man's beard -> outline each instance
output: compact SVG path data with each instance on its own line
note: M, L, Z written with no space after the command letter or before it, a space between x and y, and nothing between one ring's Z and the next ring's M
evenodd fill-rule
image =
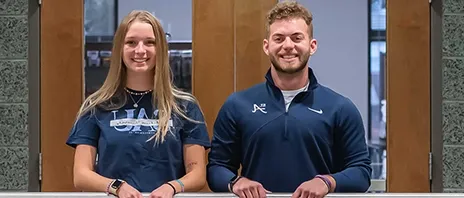
M289 74L294 74L299 72L303 70L307 65L310 55L309 51L308 53L298 57L298 60L300 60L301 64L296 67L283 68L279 63L276 57L276 56L271 55L270 58L270 60L274 68L279 72Z

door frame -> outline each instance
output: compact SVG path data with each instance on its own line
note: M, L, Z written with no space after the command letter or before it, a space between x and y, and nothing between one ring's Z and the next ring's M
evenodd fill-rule
M443 192L443 121L442 104L443 100L442 91L443 87L442 78L442 49L443 51L442 42L443 38L442 35L443 27L442 29L443 17L443 0L432 0L430 10L431 14L430 18L431 22L431 71L431 152L433 157L432 160L432 170L431 192Z
M40 171L39 167L40 157L39 155L40 151L40 6L37 0L28 0L28 77L28 86L29 92L28 99L28 130L29 134L28 141L29 154L28 165L29 172L28 177L28 190L33 192L40 191Z

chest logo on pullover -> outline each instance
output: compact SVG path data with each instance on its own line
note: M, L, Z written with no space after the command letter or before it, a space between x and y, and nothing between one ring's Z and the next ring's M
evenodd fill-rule
M323 113L322 109L316 110L317 109L313 109L309 107L308 108L309 110L314 112L318 114L322 114Z
M265 114L267 113L266 108L266 104L264 103L262 103L258 106L257 104L253 104L253 108L252 113L256 113L256 111L259 111Z

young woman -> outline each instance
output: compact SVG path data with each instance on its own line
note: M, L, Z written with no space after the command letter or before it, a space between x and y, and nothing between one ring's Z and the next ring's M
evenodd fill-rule
M83 191L106 192L122 198L131 197L142 197L142 192L151 192L150 197L171 197L177 193L187 191L197 191L204 187L206 175L205 166L205 149L209 148L210 143L202 112L193 95L177 90L172 83L168 54L168 46L164 32L158 20L147 11L134 11L125 17L118 28L114 37L110 69L107 77L101 88L85 100L78 113L77 119L66 143L75 148L74 171L74 183L77 188Z

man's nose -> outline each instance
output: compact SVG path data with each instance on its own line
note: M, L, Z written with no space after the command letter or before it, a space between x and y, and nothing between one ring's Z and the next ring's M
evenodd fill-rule
M292 38L286 37L284 41L283 42L283 48L286 49L293 48L294 46L294 44L292 40L290 39Z

